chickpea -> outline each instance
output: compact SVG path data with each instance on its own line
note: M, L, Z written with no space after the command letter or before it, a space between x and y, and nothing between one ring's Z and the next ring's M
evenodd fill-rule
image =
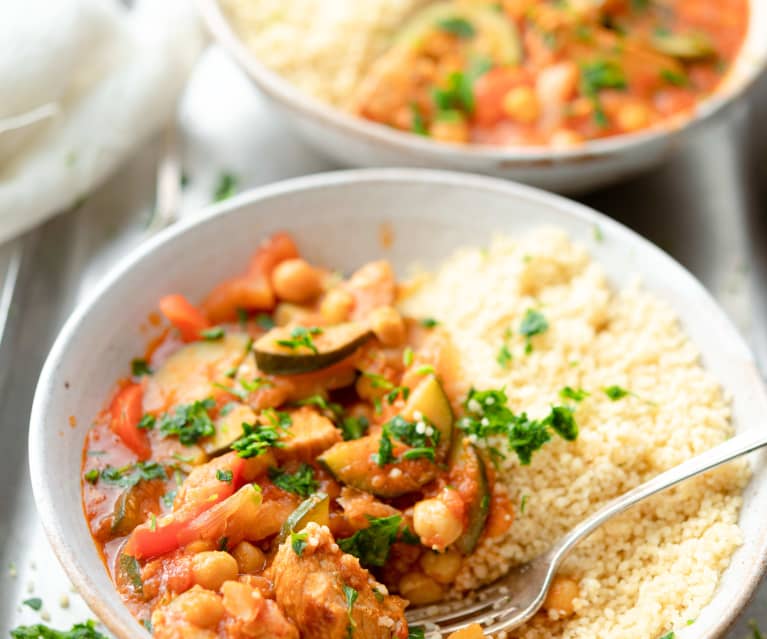
M240 573L247 574L254 574L259 572L263 569L265 562L265 557L263 552L257 547L246 541L242 541L232 550L232 554L237 563Z
M413 515L413 525L415 533L420 537L423 544L434 549L443 549L455 541L463 532L463 523L450 509L443 500L431 498L415 503Z
M420 565L425 574L441 584L448 584L454 581L460 570L462 563L462 557L457 551L450 549L443 553L427 552L422 555L420 559Z
M311 300L319 295L322 289L322 282L318 271L304 260L299 258L285 260L277 265L272 274L272 284L275 292L279 298L289 302L300 304Z
M429 127L429 134L433 139L444 142L459 143L465 143L469 141L469 130L468 125L462 117L455 117L453 118L443 118L435 120Z
M237 579L238 573L238 564L234 557L228 553L223 551L206 551L194 555L192 559L192 573L194 581L201 586L210 590L218 590L224 581Z
M431 578L419 572L412 572L403 576L399 582L399 590L401 595L410 602L411 605L425 605L438 601L443 597L444 593L442 586Z
M532 88L525 86L520 86L512 89L507 92L503 99L502 105L504 113L511 119L523 124L531 124L538 120L540 113L540 106L537 95Z
M650 118L649 110L644 104L638 103L630 103L622 106L617 112L616 119L618 126L625 131L635 131L645 127L649 124Z
M399 312L390 306L385 306L374 309L369 316L370 325L377 338L386 346L397 346L403 344L406 338L406 329L404 321Z
M215 593L195 585L193 588L181 594L170 603L169 607L180 613L186 621L199 628L210 629L215 627L221 620L225 613L224 607L220 597Z
M320 314L326 321L332 324L343 322L347 320L354 305L354 298L348 291L342 288L334 288L327 292L322 301L320 307Z
M482 627L478 624L473 624L461 629L449 635L447 639L483 639L485 635Z
M579 595L579 588L576 581L568 577L557 575L554 579L550 589L543 604L544 609L557 611L561 616L569 616L573 614L575 610L573 601Z
M185 550L190 554L197 554L206 551L214 550L216 546L213 541L207 540L196 540L191 542L185 546Z

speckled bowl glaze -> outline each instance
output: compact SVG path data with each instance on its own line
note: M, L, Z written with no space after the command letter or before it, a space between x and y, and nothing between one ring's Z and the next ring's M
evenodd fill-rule
M615 182L658 165L685 139L737 101L763 70L767 62L767 0L750 0L751 19L744 46L723 84L715 94L699 104L693 114L670 120L652 130L591 141L570 149L440 144L423 137L396 130L346 113L305 94L261 63L238 37L222 11L218 0L196 0L201 16L215 39L243 69L255 84L301 136L320 151L349 167L412 166L459 170L503 177L562 193L580 193Z
M197 300L219 280L237 271L262 239L280 229L291 231L307 259L348 272L369 259L388 258L401 276L413 261L432 267L462 245L484 245L494 233L517 234L546 224L560 227L589 249L610 275L612 283L619 286L638 274L648 289L671 305L702 354L702 361L733 398L733 418L737 431L765 427L767 396L752 357L738 333L703 287L681 266L649 242L614 221L579 204L529 187L490 178L414 169L391 169L331 173L292 180L241 194L167 230L139 247L110 273L66 322L45 364L34 399L29 444L32 483L39 513L54 549L72 581L101 620L121 639L148 636L120 601L90 535L82 509L80 480L83 443L87 430L132 357L144 350L147 337L139 327L162 295L177 291ZM764 570L767 556L767 456L757 453L750 458L755 472L746 490L740 521L745 540L723 577L713 600L693 624L676 633L680 639L710 639L721 636L754 591ZM382 227L394 241L385 249L380 240ZM594 225L600 225L602 241L595 240Z

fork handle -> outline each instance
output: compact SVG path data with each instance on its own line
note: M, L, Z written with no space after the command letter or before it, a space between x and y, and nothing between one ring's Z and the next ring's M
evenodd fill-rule
M605 522L646 498L654 494L669 488L687 479L719 466L731 460L767 445L767 429L756 428L735 436L723 443L662 473L613 500L577 526L565 536L547 553L553 567L557 567L573 547Z

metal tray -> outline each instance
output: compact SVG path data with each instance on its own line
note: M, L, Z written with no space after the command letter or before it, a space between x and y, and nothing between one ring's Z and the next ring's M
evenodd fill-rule
M76 210L69 211L0 250L0 434L5 458L0 466L0 637L17 625L45 622L62 629L92 616L56 562L38 522L28 479L27 425L34 388L42 363L59 328L80 298L111 265L146 236L146 227L152 213L159 143L150 143L124 169ZM767 225L763 182L767 174L767 132L760 129L759 113L767 113L767 80L751 98L675 154L666 165L649 174L582 198L585 202L627 224L672 254L696 275L721 303L767 366L767 308L761 284L767 274ZM218 178L224 171L237 176L241 189L288 177L337 168L295 139L255 93L241 74L214 48L204 58L181 105L179 123L183 148L183 162L189 183L183 194L183 211L191 211L209 201ZM727 639L743 639L748 632L747 620L754 618L767 630L767 583L760 591ZM41 597L44 606L39 613L21 603L30 597Z

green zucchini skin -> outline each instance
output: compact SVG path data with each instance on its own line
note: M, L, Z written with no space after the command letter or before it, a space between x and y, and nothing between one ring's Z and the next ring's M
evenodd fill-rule
M329 521L329 498L327 494L318 492L305 499L291 514L286 520L281 530L278 541L283 542L293 532L297 532L301 530L310 522L315 522L321 525L328 525Z
M451 475L458 474L470 477L475 484L476 489L468 506L468 526L461 536L454 542L455 546L463 555L470 555L475 549L485 528L489 514L491 497L489 483L485 461L477 448L466 439L454 446L451 456Z
M290 327L280 327L273 329L256 341L253 348L258 369L266 374L283 375L292 375L312 372L329 367L348 357L361 346L374 336L368 327L358 323L350 322L322 328L322 332L311 338L317 352L305 346L289 347L278 344L278 340L291 340L291 331Z
M440 438L435 451L436 460L439 464L446 459L451 448L454 428L454 415L448 398L441 384L435 375L429 375L414 388L408 399L402 414L407 420L416 421L415 413L419 413L429 421L440 433Z

